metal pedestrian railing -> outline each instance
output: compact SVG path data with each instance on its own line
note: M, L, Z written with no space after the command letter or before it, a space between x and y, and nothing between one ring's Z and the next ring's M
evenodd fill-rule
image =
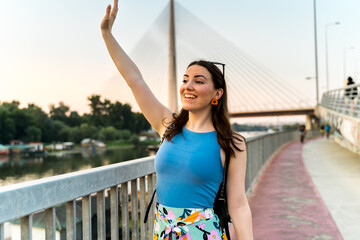
M346 114L355 117L360 117L360 84L350 85L346 87L332 90L324 93L321 102L321 106L322 106L340 113Z
M42 214L44 215L44 230L43 239L97 239L102 240L109 239L139 240L152 239L154 215L150 213L147 223L143 222L147 205L155 188L156 178L154 166L154 156L139 159L47 178L6 186L0 188L0 240L5 240L6 223L11 222L20 225L22 240L33 240L33 219ZM247 162L247 169L245 185L248 193L267 160L285 143L299 138L298 132L279 132L248 139ZM65 213L65 219L62 224L58 217ZM317 132L308 132L309 136L317 135ZM154 212L154 205L150 211ZM56 235L59 230L60 234Z

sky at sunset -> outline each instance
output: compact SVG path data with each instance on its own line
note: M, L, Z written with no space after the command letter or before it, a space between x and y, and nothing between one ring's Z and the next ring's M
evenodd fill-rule
M88 0L51 0L0 0L0 102L18 100L24 107L28 103L35 103L47 112L49 104L56 104L61 101L80 113L89 112L87 97L93 94L104 94L117 71L108 54L100 32L100 23L104 15L106 6L112 1ZM226 0L222 1L208 0L178 0L180 4L227 39L256 59L283 80L301 86L308 94L313 102L315 98L315 80L304 80L315 75L313 15L313 0ZM317 0L318 27L319 85L321 93L326 90L325 71L325 29L328 29L328 49L330 89L338 88L344 86L344 75L352 75L358 84L360 80L360 0ZM118 17L113 30L115 36L126 51L131 51L167 4L168 0L147 1L143 0L120 0ZM130 103L134 110L138 109L133 102L128 89L118 88L119 100ZM327 25L339 21L340 25Z

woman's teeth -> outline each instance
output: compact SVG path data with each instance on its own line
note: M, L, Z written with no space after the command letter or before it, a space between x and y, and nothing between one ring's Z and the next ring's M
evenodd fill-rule
M193 98L191 99L197 98L193 95L191 95L185 94L184 97L187 98Z

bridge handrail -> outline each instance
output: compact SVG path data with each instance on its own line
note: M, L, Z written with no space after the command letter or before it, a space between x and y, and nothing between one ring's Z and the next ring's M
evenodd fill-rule
M357 117L360 116L360 84L354 84L345 87L331 90L323 94L321 102L321 106L331 109L337 112Z
M60 203L66 206L66 227L60 231L66 231L66 239L74 239L81 236L85 239L92 239L92 219L96 214L98 239L106 239L107 233L113 239L119 239L119 226L122 226L122 239L144 239L153 231L153 214L149 214L148 224L138 221L144 217L146 207L148 203L147 192L150 197L155 187L156 177L154 170L154 156L139 159L66 174L7 186L0 188L0 240L4 240L4 223L20 219L21 239L32 239L32 219L40 212L45 213L45 233L46 239L55 239L57 227L56 220L56 212ZM266 162L278 148L287 142L298 139L298 131L268 134L248 139L248 156L245 185L247 192L249 192L259 173ZM77 221L76 208L81 208L81 220ZM105 222L110 222L110 234L106 232ZM110 211L110 217L106 216L106 211ZM310 137L317 132L309 132ZM96 211L91 209L96 204ZM121 224L118 218L121 213Z

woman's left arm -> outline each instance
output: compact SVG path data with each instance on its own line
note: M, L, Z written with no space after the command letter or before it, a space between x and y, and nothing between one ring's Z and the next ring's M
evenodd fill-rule
M231 158L228 171L227 188L228 209L231 217L233 226L235 230L236 234L238 240L253 240L252 217L250 208L247 200L245 188L246 163L247 157L245 139L244 138L242 143L236 140L237 145L242 151L235 150L235 157Z

